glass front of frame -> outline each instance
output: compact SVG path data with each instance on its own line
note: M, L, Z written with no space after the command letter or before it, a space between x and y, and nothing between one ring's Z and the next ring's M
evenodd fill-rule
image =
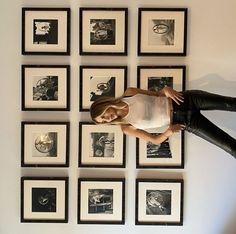
M82 178L78 180L78 223L87 224L124 224L125 220L124 212L125 192L124 186L125 184L125 179L84 179Z
M138 25L138 55L143 56L185 56L186 54L187 20L187 8L139 8Z
M80 138L79 147L79 167L125 167L126 139L124 135L119 126L115 126L107 125L108 126L101 125L97 125L90 123L80 122L79 127L79 140Z
M27 55L70 55L70 8L22 8L22 54Z
M92 103L97 100L101 97L112 97L117 98L123 95L124 92L127 87L127 67L123 66L124 67L112 66L81 66L80 69L80 111L88 111Z
M137 179L136 182L136 225L183 225L183 180L149 180Z
M83 55L127 55L127 33L128 13L128 9L126 8L80 8L80 54Z
M58 177L53 178L41 177L22 177L21 180L21 222L33 222L56 223L68 223L68 177Z
M70 67L65 65L57 65L59 66L51 65L22 65L22 110L27 111L33 110L42 111L66 111L70 110Z
M69 167L69 123L49 122L40 123L28 122L22 122L22 147L21 166L24 167Z

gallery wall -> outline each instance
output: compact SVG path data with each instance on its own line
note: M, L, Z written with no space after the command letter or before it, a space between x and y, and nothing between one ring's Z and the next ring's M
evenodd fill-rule
M236 161L228 154L191 134L186 133L185 142L185 169L136 169L135 139L131 136L127 140L127 147L126 152L127 158L126 169L101 169L78 168L78 143L79 139L78 126L79 121L90 121L89 113L79 112L79 65L128 65L128 86L137 86L137 65L186 65L186 89L199 89L231 96L236 96L236 73L235 69L236 53L236 27L235 22L236 4L235 0L221 1L208 0L203 2L195 0L190 1L168 0L133 0L129 1L123 0L113 2L105 0L78 1L60 0L56 1L2 0L1 5L0 23L1 33L0 42L1 60L0 67L1 77L0 94L1 92L0 143L1 148L0 179L1 192L0 197L0 234L12 234L17 233L24 234L55 233L59 234L66 233L70 234L79 233L85 234L90 233L104 234L111 233L117 234L122 232L134 234L148 233L187 234L235 234L236 204L235 194L236 190L235 177ZM143 57L137 56L137 20L139 7L188 7L188 26L187 55L183 57ZM71 7L71 56L21 56L21 7ZM128 38L128 55L119 57L97 56L80 56L78 42L79 27L78 18L79 7L127 7L129 11ZM21 111L21 64L67 64L71 66L71 110L67 112L37 112ZM20 223L20 180L21 176L69 176L69 220L67 224ZM21 168L21 121L69 121L71 126L70 139L70 168ZM135 226L135 178L168 179L184 179L184 193L183 226ZM125 225L91 225L77 224L77 183L78 177L126 178ZM225 113L218 111L204 113L208 118L236 138L235 113Z

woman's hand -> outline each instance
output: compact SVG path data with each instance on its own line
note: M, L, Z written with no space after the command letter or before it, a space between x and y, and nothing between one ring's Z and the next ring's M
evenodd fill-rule
M179 92L169 87L166 87L162 89L162 91L166 97L170 98L179 105L180 105L180 103L184 101L184 99L182 93Z
M164 134L166 137L170 137L173 133L181 131L185 129L186 127L185 125L181 124L173 124L175 125L170 125L169 127Z

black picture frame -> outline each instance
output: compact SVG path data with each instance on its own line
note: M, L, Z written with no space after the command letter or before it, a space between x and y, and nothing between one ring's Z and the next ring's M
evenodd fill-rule
M185 136L183 131L176 136L168 139L159 145L153 145L152 143L148 142L140 141L140 140L136 138L136 168L141 169L183 169L185 165L184 154L184 142ZM149 157L146 153L143 157L142 154L143 150L144 152L144 147L147 148L155 148L153 149L155 156L156 157ZM150 131L150 133L155 134L160 134L160 132L156 131ZM171 145L171 141L175 141L174 146L173 147L169 146ZM177 154L176 152L175 145L178 145L177 150L178 148ZM174 140L172 139L175 138Z
M21 107L22 111L70 111L70 65L22 65L21 70L21 85L22 89L21 94Z
M136 185L135 192L136 190L135 203L135 225L151 225L174 226L183 226L183 215L184 193L184 181L181 179L139 179L139 177L136 181Z
M47 8L41 7L37 8L31 7L23 7L22 10L22 55L70 55L70 12L71 14L70 8Z
M185 135L183 131L175 134L159 145L155 145L149 142L146 142L137 138L136 139L136 168L154 169L157 168L159 169L164 168L180 169L184 168L184 155ZM163 88L167 86L171 87L180 92L185 91L186 81L186 66L182 65L162 65L158 66L137 66L137 87L142 89L154 91L159 91ZM163 127L159 129L150 129L149 132L157 135L164 131Z
M187 16L188 8L139 8L138 11L138 56L186 56L187 50Z
M80 178L78 180L78 213L77 224L89 224L100 225L104 224L113 225L125 225L125 178ZM99 195L98 199L95 198ZM93 201L96 199L96 202Z
M79 107L80 111L84 112L85 111L89 111L89 107L94 101L103 96L108 96L116 98L122 96L127 87L127 66L96 66L84 65L80 67L80 100Z
M81 7L79 10L79 51L80 55L93 55L100 56L98 55L115 56L123 56L127 55L128 31L128 8L121 8ZM119 37L115 36L119 34Z
M69 177L34 177L22 176L21 179L21 223L68 223L68 193Z
M78 163L78 167L111 168L125 168L126 164L126 137L121 130L120 126L110 125L96 125L91 122L79 122L79 148Z
M38 122L22 121L21 124L21 167L69 167L69 153L70 131L70 122Z

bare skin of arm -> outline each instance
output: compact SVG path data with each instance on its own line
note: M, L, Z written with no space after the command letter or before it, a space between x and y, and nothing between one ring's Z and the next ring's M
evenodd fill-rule
M183 102L183 98L182 94L173 89L169 87L166 87L161 90L157 92L158 91L153 91L145 90L133 87L130 87L125 91L123 96L132 96L136 94L143 94L151 96L167 96L165 97L170 98L179 105L181 101L182 102Z
M174 125L170 125L168 129L164 132L162 133L157 136L150 133L146 131L139 129L136 128L131 125L121 125L121 128L124 134L128 134L127 135L136 137L145 141L152 142L150 143L156 144L160 144L170 137L173 133L183 130L184 130L185 126L180 124L176 124Z
M128 87L124 93L124 96L132 96L139 93L142 94L148 95L151 96L164 96L164 92L163 94L162 90L157 92L155 91L151 91L137 88L133 87L129 87L129 89Z

